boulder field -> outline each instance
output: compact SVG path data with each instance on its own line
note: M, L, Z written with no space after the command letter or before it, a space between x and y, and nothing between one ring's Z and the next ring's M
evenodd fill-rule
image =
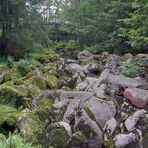
M0 73L1 83L0 88L1 100L6 98L15 105L15 108L5 105L0 105L0 127L3 131L3 134L7 133L7 130L12 132L19 131L27 142L31 142L34 147L49 148L49 147L58 148L140 148L147 148L148 122L148 75L147 71L148 65L148 55L133 55L129 53L121 56L105 52L99 55L95 55L87 51L80 52L72 59L65 58L62 54L52 53L38 55L34 53L29 55L36 60L36 64L28 65L27 69L23 69L19 62L14 63L9 69L5 67L0 66ZM132 67L139 67L136 69Z

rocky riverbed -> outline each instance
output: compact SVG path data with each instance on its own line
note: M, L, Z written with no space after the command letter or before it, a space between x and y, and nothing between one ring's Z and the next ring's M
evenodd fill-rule
M20 69L20 62L15 62L9 69L1 66L1 84L0 89L1 95L1 99L6 98L10 99L18 109L2 104L0 108L0 112L2 115L0 119L1 128L3 135L9 131L14 132L20 132L26 141L30 142L35 146L46 148L52 147L57 148L139 148L148 148L148 54L143 54L133 55L129 53L121 56L104 52L98 55L95 55L87 51L76 53L71 56L65 56L69 52L68 49L63 49L59 54L55 53L33 54L28 55L39 62L36 64L28 65L26 72L24 69ZM5 110L5 114L1 113Z

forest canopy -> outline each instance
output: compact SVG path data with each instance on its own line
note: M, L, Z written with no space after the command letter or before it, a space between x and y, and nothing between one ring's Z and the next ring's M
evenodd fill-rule
M56 41L68 41L72 40L78 44L80 49L85 49L97 53L104 51L115 52L119 53L134 52L132 53L141 52L146 52L148 49L148 1L146 0L39 0L0 0L0 50L2 54L14 54L16 50L25 51L36 49L48 48Z

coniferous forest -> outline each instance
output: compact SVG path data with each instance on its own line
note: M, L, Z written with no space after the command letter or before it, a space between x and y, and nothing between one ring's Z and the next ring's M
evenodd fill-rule
M0 3L0 148L148 148L148 0L1 0Z

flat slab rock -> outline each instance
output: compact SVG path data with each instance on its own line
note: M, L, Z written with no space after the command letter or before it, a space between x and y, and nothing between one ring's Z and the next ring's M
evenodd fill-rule
M148 90L145 90L137 88L129 88L125 89L125 90L123 94L125 98L129 100L132 104L138 108L142 109L146 107L147 107L148 103Z

